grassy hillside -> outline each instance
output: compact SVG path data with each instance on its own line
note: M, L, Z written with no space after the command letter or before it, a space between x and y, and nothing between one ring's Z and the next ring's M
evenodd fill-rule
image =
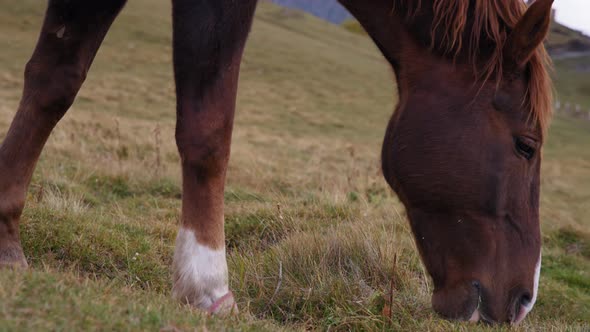
M336 0L325 0L321 1L309 0L272 0L272 2L289 8L293 8L305 11L326 20L337 24L351 17L351 14Z
M35 172L21 226L22 239L31 268L28 272L0 271L0 330L128 330L259 329L414 330L474 330L474 325L441 321L430 309L431 284L419 260L401 204L386 185L379 171L379 151L385 124L394 106L394 82L390 70L369 40L308 16L287 18L274 5L260 5L243 64L226 199L226 221L231 286L238 298L241 315L227 320L210 319L170 300L170 265L180 206L179 162L174 142L174 101L171 58L170 3L158 0L132 0L112 29L74 106L54 131ZM590 306L590 166L590 125L563 118L556 118L544 154L542 189L543 264L537 308L518 329L571 330L589 328ZM4 135L17 106L22 86L22 72L38 34L45 2L0 0L0 127L0 138ZM393 304L387 301L393 291Z
M590 38L582 33L582 32L571 29L566 26L554 21L553 20L549 33L546 45L549 51L554 53L567 52L571 52L590 51Z
M578 104L586 111L590 111L590 53L586 56L574 57L555 61L555 78L558 89L558 97L562 104L568 102L572 104Z

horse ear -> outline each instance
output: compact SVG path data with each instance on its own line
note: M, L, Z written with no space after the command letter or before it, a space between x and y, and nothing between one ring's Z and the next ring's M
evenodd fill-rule
M537 0L531 5L509 35L504 48L504 54L507 59L518 68L522 69L533 55L538 47L544 40L548 32L551 20L551 6L554 0Z

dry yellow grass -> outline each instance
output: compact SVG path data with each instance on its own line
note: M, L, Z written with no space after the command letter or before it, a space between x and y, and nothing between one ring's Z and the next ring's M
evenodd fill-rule
M243 314L231 320L211 320L169 300L170 279L169 267L180 207L179 162L174 141L174 99L171 61L169 3L155 0L132 0L111 31L76 102L51 136L35 173L21 227L23 243L33 270L24 274L0 271L0 330L62 329L69 330L154 330L174 327L189 330L207 325L211 329L455 330L490 329L486 327L442 321L430 310L430 282L415 249L401 204L388 188L380 173L379 150L384 127L395 102L393 76L370 40L303 15L285 19L273 5L261 4L244 60L226 195L226 223L231 283ZM543 171L542 222L545 244L539 303L520 330L587 330L590 302L589 265L590 165L589 126L558 117L555 122L545 154ZM19 99L23 68L35 41L44 5L32 0L13 2L0 0L0 136L4 135ZM392 320L382 314L386 306L391 314ZM393 283L393 304L388 302Z

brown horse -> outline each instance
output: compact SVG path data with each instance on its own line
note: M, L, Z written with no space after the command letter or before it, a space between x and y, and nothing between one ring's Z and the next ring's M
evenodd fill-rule
M519 323L531 309L536 299L540 266L539 187L541 148L550 115L550 82L544 65L547 60L542 44L548 29L552 0L538 0L527 10L522 0L339 0L362 24L394 69L399 88L399 104L388 125L381 154L384 177L404 203L421 257L434 282L433 310L450 319ZM183 185L182 224L175 244L173 295L182 301L214 313L231 311L236 304L229 290L223 228L224 184L229 155L239 69L244 46L256 6L256 0L173 0L174 65L177 97L176 141L181 157ZM36 49L26 67L22 101L0 149L0 266L28 266L20 244L18 224L35 164L52 129L70 107L113 20L125 4L125 0L50 0Z

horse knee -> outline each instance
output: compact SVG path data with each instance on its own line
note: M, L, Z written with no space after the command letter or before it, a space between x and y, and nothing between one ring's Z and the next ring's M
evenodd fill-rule
M48 115L54 115L60 118L67 110L72 105L79 90L86 77L86 71L78 64L60 64L53 66L32 59L27 64L25 68L25 93L34 96L31 100L37 106L39 110Z

